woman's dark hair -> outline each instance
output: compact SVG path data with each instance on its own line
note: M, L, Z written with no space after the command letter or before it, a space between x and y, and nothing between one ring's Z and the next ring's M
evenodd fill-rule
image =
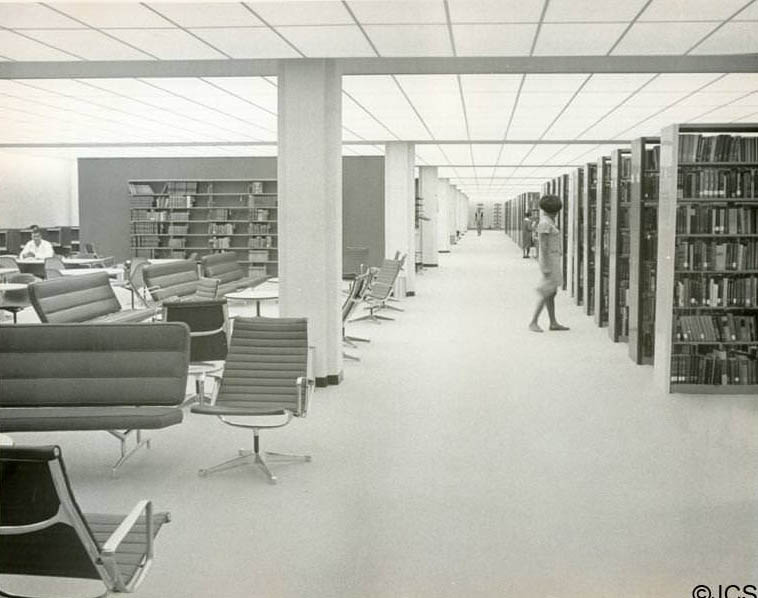
M545 195L541 197L539 203L539 207L545 212L549 214L554 214L560 211L562 207L562 203L560 198L554 195Z

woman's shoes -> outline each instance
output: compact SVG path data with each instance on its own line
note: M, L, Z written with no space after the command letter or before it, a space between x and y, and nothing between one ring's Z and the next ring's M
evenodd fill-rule
M537 324L535 323L531 323L528 327L530 331L535 332L541 333L544 332L542 328Z
M556 323L557 324L552 324L549 326L549 330L552 331L565 331L569 330L569 327L564 326Z

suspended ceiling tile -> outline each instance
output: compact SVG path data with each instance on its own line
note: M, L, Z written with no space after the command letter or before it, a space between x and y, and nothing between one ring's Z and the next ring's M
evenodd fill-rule
M746 0L653 0L641 16L640 21L668 20L675 21L706 20L724 20L746 4Z
M722 27L691 52L694 54L730 54L753 53L758 52L758 25L754 22L729 22Z
M88 60L152 60L152 57L125 44L111 38L97 31L89 29L63 29L55 30L45 29L43 30L27 30L23 33L29 36L67 52L80 56Z
M372 0L348 0L348 4L358 20L363 24L391 24L412 23L417 24L446 23L446 16L442 0L421 0L392 2Z
M263 26L263 23L240 3L224 2L207 2L203 3L178 2L176 3L149 3L151 7L183 27L228 27Z
M677 104L677 106L698 106L704 109L708 109L717 106L721 106L732 102L745 93L737 92L728 92L716 93L700 92L686 98Z
M102 3L88 2L90 3L58 3L54 5L57 10L97 28L117 28L126 26L134 28L151 27L166 27L170 24L163 18L139 3L112 2Z
M39 3L4 3L0 4L0 23L2 27L10 29L21 28L82 28L81 24Z
M278 99L278 91L276 86L269 83L265 78L259 77L220 77L218 78L204 78L208 82L218 86L234 94L247 99L275 114L278 109L277 103Z
M429 165L438 165L447 164L448 161L437 145L417 145L415 148L415 153Z
M758 3L754 2L744 10L734 17L734 21L758 21Z
M539 22L544 0L448 0L451 22L456 23L534 23Z
M587 78L588 74L528 74L525 78L521 93L547 92L545 93L564 92L568 92L572 94L576 91Z
M758 91L758 73L730 73L725 76L708 87L708 91L718 92L725 91Z
M731 105L738 106L749 106L753 107L758 106L758 92L754 92L744 97L735 100Z
M721 76L720 74L708 73L664 73L655 78L650 84L645 87L642 93L673 92L692 92L710 83L716 83ZM710 85L703 90L710 91Z
M644 4L646 0L604 0L600 2L578 2L574 0L550 0L544 19L545 23L562 22L630 22Z
M626 27L625 23L611 23L575 24L558 23L542 25L533 55L546 56L587 55L605 55L618 39Z
M620 92L587 92L585 86L582 91L575 96L569 108L575 112L588 112L597 115L599 109L609 109L621 103L630 96L629 92L624 91Z
M586 92L590 93L595 92L632 92L651 80L656 75L652 74L633 74L629 73L621 74L598 74L594 74L583 88L582 93Z
M29 39L10 31L0 30L0 54L12 60L25 61L74 61L79 59L64 52L48 47L41 43Z
M278 27L278 31L308 57L350 57L375 56L375 53L358 27L354 25L338 25L334 26L308 26Z
M301 25L328 25L355 24L352 18L341 2L314 0L298 1L283 2L279 1L251 2L247 3L257 14L269 24L276 27L280 26Z
M491 144L487 145L477 144L470 145L472 151L475 163L480 164L496 164L500 155L502 146Z
M612 55L645 55L668 54L683 54L715 27L715 23L705 22L659 23L647 23L637 22L630 29L614 50Z
M521 81L522 75L486 75L464 74L461 79L465 93L504 93L517 92Z
M500 157L499 164L519 164L529 152L532 146L523 144L515 145L507 144L503 146L503 150Z
M301 56L295 50L271 30L265 27L249 27L245 28L201 28L191 29L194 33L231 57L240 59L249 58L296 58Z
M453 31L458 56L525 56L529 54L537 25L533 24L471 24L469 25L453 25Z
M721 108L718 108L705 114L690 119L691 122L705 122L709 123L716 122L730 122L756 114L758 111L758 105L750 106L737 106L732 105Z
M112 35L152 54L163 60L200 59L223 59L225 56L180 29L115 29L109 31Z
M415 104L431 106L443 104L460 108L460 100L457 79L455 75L397 75L396 79Z
M363 27L367 34L377 48L381 56L452 56L452 51L447 25L419 25L367 25Z

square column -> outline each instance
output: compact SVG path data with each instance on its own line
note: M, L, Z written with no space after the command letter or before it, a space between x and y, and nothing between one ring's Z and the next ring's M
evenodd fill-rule
M449 237L448 210L449 196L453 193L448 179L438 179L438 205L437 218L438 218L437 227L438 253L450 253L450 248Z
M439 265L438 252L438 197L439 189L438 168L433 166L421 166L419 170L419 181L420 195L423 200L423 210L425 217L429 219L421 222L422 232L422 259L424 267L434 267Z
M457 225L457 211L456 206L459 190L454 186L450 185L447 204L448 214L448 235L450 244L455 244L457 239L456 235Z
M393 142L385 144L385 257L392 258L398 250L407 256L404 267L398 278L405 278L405 294L410 295L415 294L415 239L414 235L415 213L415 149L413 144L402 142Z
M340 383L342 375L341 275L342 271L342 167L341 144L341 77L332 59L281 60L278 75L278 159L280 313L282 317L308 317L309 343L314 346L313 371L318 386Z

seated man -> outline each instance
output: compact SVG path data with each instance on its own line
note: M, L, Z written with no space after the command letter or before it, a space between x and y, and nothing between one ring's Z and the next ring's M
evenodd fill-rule
M24 246L20 253L20 259L29 258L42 259L55 257L54 250L52 244L42 238L42 234L40 228L36 225L32 225L31 228L32 239Z

